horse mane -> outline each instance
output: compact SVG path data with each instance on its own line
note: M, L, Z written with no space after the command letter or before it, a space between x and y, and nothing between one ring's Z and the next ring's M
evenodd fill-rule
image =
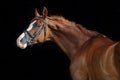
M85 34L92 37L92 36L96 36L100 34L101 33L99 33L95 31L90 30L85 27L84 26L73 21L69 20L62 16L57 15L53 15L51 16L50 16L52 20L54 20L60 23L61 24L66 25L71 27L71 26L76 28Z

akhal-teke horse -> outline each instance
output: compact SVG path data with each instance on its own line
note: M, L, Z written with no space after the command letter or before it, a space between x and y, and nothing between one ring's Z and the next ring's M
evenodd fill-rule
M37 11L37 9L35 9L35 16L31 21L29 27L17 38L16 43L19 48L24 49L28 46L33 45L38 43L42 43L46 41L52 41L56 43L64 52L68 57L70 60L70 73L73 80L120 80L120 42L118 41L114 41L109 38L106 36L99 33L95 31L89 30L84 27L80 24L78 24L73 21L68 20L61 16L48 16L48 12L46 6L45 8L44 6L43 11L41 16Z

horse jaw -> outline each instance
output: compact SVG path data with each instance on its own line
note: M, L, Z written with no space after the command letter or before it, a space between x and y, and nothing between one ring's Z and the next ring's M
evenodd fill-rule
M27 47L27 43L25 43L27 42L23 43L20 41L24 38L25 34L23 32L17 39L16 43L19 48L24 49Z

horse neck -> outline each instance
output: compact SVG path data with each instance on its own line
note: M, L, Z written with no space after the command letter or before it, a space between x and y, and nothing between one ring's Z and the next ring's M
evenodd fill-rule
M58 26L57 27L57 29L51 29L52 39L53 41L57 43L60 47L66 54L69 58L71 60L83 44L89 39L90 39L90 38L92 34L93 33L88 30L84 28L79 24L77 24L71 21L69 21L63 18L59 17L60 18L55 17L55 21L56 21L54 25Z

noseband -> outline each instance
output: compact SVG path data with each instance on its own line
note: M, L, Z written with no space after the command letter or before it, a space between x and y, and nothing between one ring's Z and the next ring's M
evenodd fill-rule
M46 39L46 22L47 20L46 19L36 18L33 20L39 20L43 22L44 23L43 26L41 26L38 24L35 25L40 28L34 32L36 33L34 35L32 34L27 30L24 31L25 36L26 40L27 43L31 45L35 43L35 39L41 34L42 30L44 30L44 42Z

